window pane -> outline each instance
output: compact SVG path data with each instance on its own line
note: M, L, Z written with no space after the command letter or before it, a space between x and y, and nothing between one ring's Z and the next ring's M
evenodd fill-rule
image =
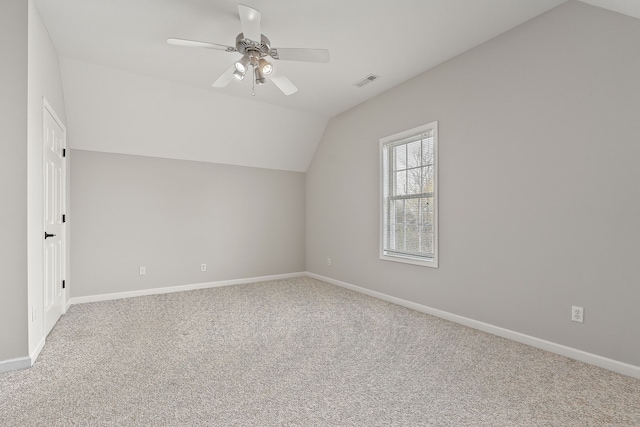
M421 243L420 252L427 256L432 256L434 251L433 244L433 227L430 225L421 225Z
M394 216L396 221L403 221L404 213L404 206L405 200L396 200L392 201L392 207L394 212Z
M421 168L422 174L421 193L433 193L434 189L434 183L433 166L429 166Z
M421 215L422 223L430 225L433 224L434 217L433 216L433 197L427 197L422 199L421 208Z
M406 227L406 243L405 250L410 253L415 254L420 251L420 226L416 224L414 225L410 225Z
M420 194L422 191L422 183L421 185L422 173L421 168L417 167L419 168L415 168L407 170L407 194Z
M421 152L421 141L419 140L406 144L407 150L407 167L412 168L419 167L422 161Z
M393 247L389 248L397 251L405 251L405 229L403 224L396 224L394 230L395 230L393 242Z
M406 169L406 155L407 151L406 149L406 145L400 145L393 148L394 166L394 170L399 170Z
M429 137L431 138L426 138L422 140L422 165L432 165L434 156L433 155L433 137Z
M416 225L418 222L420 214L420 199L410 199L406 201L406 218L405 223L412 225Z
M406 193L406 170L402 170L402 171L395 172L395 191L394 195L405 195Z

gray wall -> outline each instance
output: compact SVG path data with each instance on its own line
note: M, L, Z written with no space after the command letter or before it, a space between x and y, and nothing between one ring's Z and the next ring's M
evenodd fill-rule
M307 271L630 364L640 366L640 309L640 262L640 199L638 189L640 178L640 49L640 21L577 2L569 2L332 119L307 174ZM434 269L379 260L379 138L435 120L439 120L440 168L440 269ZM585 324L570 322L571 305L585 307Z
M27 80L28 2L21 0L3 1L0 17L0 108L0 128L2 132L2 163L0 167L0 224L2 224L2 243L0 247L0 262L2 298L0 300L0 361L27 356L28 352L27 325Z
M73 232L71 248L73 286L70 296L75 297L298 272L305 271L305 175L301 173L187 161L73 150L71 176L71 205ZM138 266L146 266L147 276L138 276ZM207 263L207 272L200 272L200 263Z

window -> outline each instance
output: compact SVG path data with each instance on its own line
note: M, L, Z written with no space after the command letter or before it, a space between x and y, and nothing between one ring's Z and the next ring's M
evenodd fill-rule
M380 140L381 152L381 250L380 259L434 267L438 266L437 250L438 246L437 219L437 121L384 138Z

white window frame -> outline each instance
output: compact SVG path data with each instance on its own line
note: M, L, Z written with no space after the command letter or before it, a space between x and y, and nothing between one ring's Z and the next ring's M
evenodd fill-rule
M435 268L438 268L438 166L438 122L435 121L430 123L398 133L380 139L380 233L380 259L384 260L417 265ZM389 169L389 165L385 165L385 151L388 147L396 145L400 142L433 130L433 170L434 176L433 199L434 206L433 213L433 258L421 257L413 256L409 254L393 253L388 252L385 246L385 203L387 203L385 192L385 184L390 185Z

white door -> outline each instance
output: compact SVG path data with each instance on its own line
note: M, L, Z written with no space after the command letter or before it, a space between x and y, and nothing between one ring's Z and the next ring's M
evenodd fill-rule
M63 217L65 202L65 179L64 154L66 134L64 127L56 118L55 114L46 103L44 113L44 231L44 309L45 337L49 333L63 312L65 303L63 284L65 277L65 234Z

